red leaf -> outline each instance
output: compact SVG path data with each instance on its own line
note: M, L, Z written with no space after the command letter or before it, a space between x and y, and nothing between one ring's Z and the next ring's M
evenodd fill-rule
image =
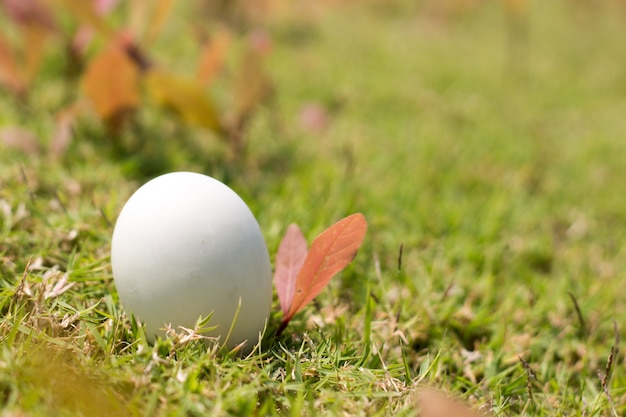
M306 239L296 224L290 224L280 244L275 261L275 268L274 281L283 314L287 315L293 300L296 288L296 279L301 269L307 255L308 247Z
M328 283L332 277L343 269L352 261L364 238L367 230L367 223L363 214L357 213L345 218L336 223L323 232L313 241L310 250L296 279L296 288L292 304L284 318L282 327L288 323L294 315L318 295Z

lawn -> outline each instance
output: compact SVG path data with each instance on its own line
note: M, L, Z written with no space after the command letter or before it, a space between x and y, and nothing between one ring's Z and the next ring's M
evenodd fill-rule
M427 410L433 403L450 404L426 388L439 390L493 416L617 416L626 413L626 366L621 350L626 333L626 60L624 53L626 9L616 1L590 5L583 1L528 2L526 10L506 9L501 2L372 2L287 6L266 22L271 48L266 62L273 86L272 98L254 114L246 131L246 154L232 159L225 144L200 128L184 127L149 108L127 136L138 135L148 144L132 155L113 152L110 137L94 117L74 127L72 142L64 155L23 151L0 143L0 416L401 415L440 416ZM370 225L363 245L352 264L292 321L280 338L272 335L282 316L275 294L270 326L260 346L246 358L178 335L151 345L144 341L141 327L123 311L114 286L109 255L114 221L131 193L155 174L180 170L200 171L220 179L240 194L256 216L273 259L288 224L298 223L309 242L329 225L351 213L362 212ZM55 122L49 112L59 106L67 83L56 80L62 63L52 60L45 65L27 103L0 94L0 129L17 126L30 130L44 145ZM154 48L163 60L185 40L175 36L185 19L174 14ZM187 138L203 141L200 156Z

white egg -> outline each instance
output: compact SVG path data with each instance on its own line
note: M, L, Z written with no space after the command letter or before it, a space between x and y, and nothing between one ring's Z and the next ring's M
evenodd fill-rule
M114 280L123 307L146 325L148 339L165 334L164 329L169 323L175 329L179 326L192 328L199 317L213 314L207 326L218 326L206 335L213 337L219 336L220 343L224 343L232 325L232 331L226 344L231 347L245 341L248 349L256 344L268 318L272 297L271 265L266 245L257 221L243 200L232 190L221 182L202 174L187 172L174 172L155 178L138 189L130 198L123 208L116 223L112 239L111 258Z

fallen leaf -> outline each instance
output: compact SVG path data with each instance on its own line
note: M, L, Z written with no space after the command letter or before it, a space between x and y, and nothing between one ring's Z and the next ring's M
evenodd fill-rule
M36 25L27 25L23 27L24 44L29 46L24 49L24 69L25 77L28 83L32 82L39 70L45 51L45 44L47 40L48 32L46 29Z
M319 294L324 287L328 284L332 277L343 269L352 261L363 241L367 230L367 223L363 214L357 213L344 218L321 233L313 242L296 280L296 288L293 300L288 312L283 319L283 326L290 321L292 317Z
M2 41L0 47L0 68L0 79L13 90L19 93L24 91L38 72L45 50L45 44L49 35L58 29L52 13L47 5L39 0L0 0L0 4L4 7L9 18L16 24L20 37L16 55L12 53L8 42ZM17 57L21 58L18 63Z
M200 81L195 79L189 79L178 76L159 69L153 69L147 72L145 79L147 89L154 102L165 107L169 108L180 116L185 122L205 127L217 132L221 132L221 128L220 119L213 102Z
M447 417L451 416L460 417L479 417L484 415L474 410L460 400L452 398L438 390L431 388L425 388L417 390L414 398L418 409L420 417Z
M290 224L280 244L275 260L275 267L274 282L277 292L283 314L287 315L293 300L296 288L296 279L307 255L308 247L306 239L299 228L296 224Z
M228 31L224 29L217 31L202 48L199 61L197 74L199 79L206 85L210 84L219 72L223 66L230 41L230 35Z
M100 117L106 121L113 118L123 111L135 108L139 102L139 70L124 50L115 43L111 43L108 47L98 55L89 63L82 80L82 87L86 94L93 104Z
M23 93L25 89L25 82L20 71L14 54L8 42L0 35L0 83L6 85L9 89L18 94Z

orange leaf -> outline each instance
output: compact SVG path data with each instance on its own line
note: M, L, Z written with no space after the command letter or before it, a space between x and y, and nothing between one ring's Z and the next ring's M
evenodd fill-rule
M139 93L138 89L139 71L135 64L131 61L126 52L114 43L95 57L89 64L82 81L82 86L85 92L94 105L101 119L108 120L125 110L135 108L139 102Z
M420 413L419 415L425 417L445 417L449 416L466 417L478 417L486 415L472 409L466 404L458 399L450 397L442 392L431 388L425 388L418 391L415 395L415 402Z
M45 52L45 44L47 36L47 31L46 29L36 25L24 25L23 30L25 43L27 46L24 50L25 69L26 79L30 82L34 79L40 67L41 62Z
M4 38L0 36L0 83L4 84L18 94L24 92L25 86L25 82L18 68L15 56L11 48Z
M215 77L223 66L230 41L230 36L228 31L224 30L220 30L212 36L202 49L198 66L198 79L202 81L205 85L209 84Z
M307 255L307 242L299 228L296 224L290 224L279 246L275 261L275 268L274 281L283 314L287 315L293 300L296 288L296 279Z
M155 102L171 109L181 117L188 123L203 126L215 131L221 131L220 123L218 114L213 102L203 86L198 80L183 78L161 70L154 69L149 71L146 76L146 87L152 98Z
M313 242L296 280L296 288L292 304L283 320L284 324L291 320L294 315L318 295L328 283L332 277L343 269L351 262L362 243L367 230L367 223L363 214L357 213L345 218L336 223L320 234Z

